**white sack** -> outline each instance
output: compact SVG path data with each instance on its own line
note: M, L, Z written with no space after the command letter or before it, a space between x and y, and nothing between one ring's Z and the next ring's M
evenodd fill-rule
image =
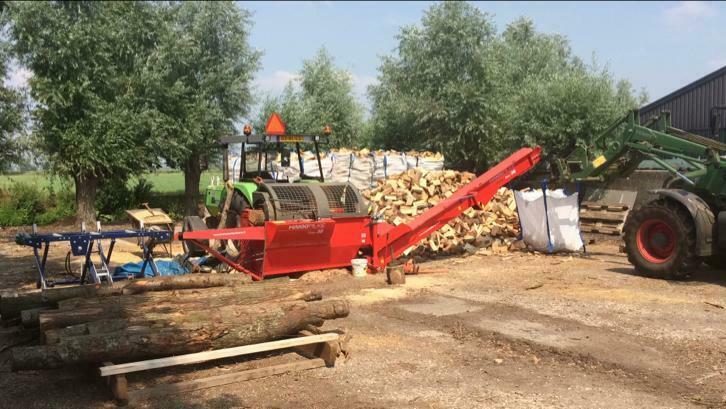
M353 159L350 168L350 175L349 182L359 189L364 190L369 189L373 180L374 160L371 155L360 156L358 155L352 155Z
M562 189L546 191L546 211L545 202L541 189L527 192L515 191L515 198L524 242L530 247L536 250L545 252L568 251L581 251L584 245L581 238L579 227L579 216L578 197L577 193L567 196Z

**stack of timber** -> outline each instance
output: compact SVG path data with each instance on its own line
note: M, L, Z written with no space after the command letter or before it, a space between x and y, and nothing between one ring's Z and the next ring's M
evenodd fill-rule
M624 223L629 211L628 205L618 204L604 204L592 202L582 202L580 210L580 228L582 232L606 234L611 235L621 235Z
M506 188L501 188L490 202L481 210L470 208L419 244L409 254L431 255L439 252L452 253L481 249L495 254L499 254L522 247L522 243L516 240L519 234L519 223L513 192ZM376 188L362 193L370 202L369 213L376 215L380 215L391 224L398 225L409 221L453 194L456 190L472 181L475 177L473 173L448 170L427 172L420 169L410 169L404 173L379 181Z
M177 280L187 276L165 277L161 286L155 279L131 281L127 285L136 284L133 290L125 293L111 286L92 289L88 286L77 292L80 296L64 298L58 294L52 294L53 289L43 291L46 299L55 299L54 308L44 307L33 314L21 312L23 328L38 334L40 345L15 347L10 350L13 370L42 369L110 361L118 363L165 356L193 353L265 342L292 336L311 325L320 326L327 320L348 316L349 306L345 300L322 300L320 294L292 284L287 280L253 283L241 280L238 275L236 282L221 280L228 285L198 288L191 287L188 279L175 284Z

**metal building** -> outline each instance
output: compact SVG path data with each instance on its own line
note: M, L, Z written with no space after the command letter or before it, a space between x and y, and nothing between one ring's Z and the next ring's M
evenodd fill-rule
M711 108L717 106L726 106L726 66L725 66L663 97L640 108L641 121L644 122L663 111L670 111L673 126L689 132L709 137L714 137L726 143L726 110L715 111L717 135L713 135L711 131Z

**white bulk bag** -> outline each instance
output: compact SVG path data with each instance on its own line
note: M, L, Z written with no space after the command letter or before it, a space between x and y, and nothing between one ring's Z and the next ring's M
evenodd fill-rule
M566 195L562 189L546 190L546 197L541 190L525 191L515 191L515 199L520 222L523 240L528 246L536 250L546 252L569 251L581 251L584 246L579 229L579 217L578 194Z
M406 171L408 167L405 154L392 151L390 152L376 152L374 155L374 167L373 178L371 186L375 188L376 181L400 174Z
M353 159L350 168L350 175L349 182L353 184L357 188L363 190L369 189L371 186L373 176L374 164L374 158L370 155L352 155Z

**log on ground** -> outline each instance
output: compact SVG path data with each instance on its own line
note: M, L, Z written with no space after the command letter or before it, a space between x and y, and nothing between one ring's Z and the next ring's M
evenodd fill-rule
M56 368L67 365L108 361L121 362L245 345L274 340L293 335L308 325L321 325L326 320L348 316L349 304L342 300L333 300L307 303L303 302L279 304L260 304L250 307L248 311L241 311L238 316L226 319L220 322L208 319L201 313L198 322L188 321L172 327L158 328L136 326L112 333L65 338L55 345L49 345L13 348L11 352L13 370Z
M179 297L170 295L164 298L154 297L150 300L145 299L144 295L116 297L113 302L103 303L91 303L77 307L43 311L39 314L38 325L42 331L66 327L104 319L121 318L136 320L167 314L182 314L197 311L212 311L216 309L242 306L261 303L295 301L314 301L322 298L319 293L312 291L301 291L294 288L251 288L255 286L249 288L237 289L237 293L218 294L208 291Z
M4 320L19 317L22 310L44 307L56 308L59 301L74 298L82 298L105 297L126 294L135 294L152 291L161 291L232 286L232 287L251 283L250 277L239 274L189 274L191 275L157 277L151 278L116 282L112 285L105 285L93 284L77 286L52 288L40 291L20 292L7 292L0 294L0 315Z

